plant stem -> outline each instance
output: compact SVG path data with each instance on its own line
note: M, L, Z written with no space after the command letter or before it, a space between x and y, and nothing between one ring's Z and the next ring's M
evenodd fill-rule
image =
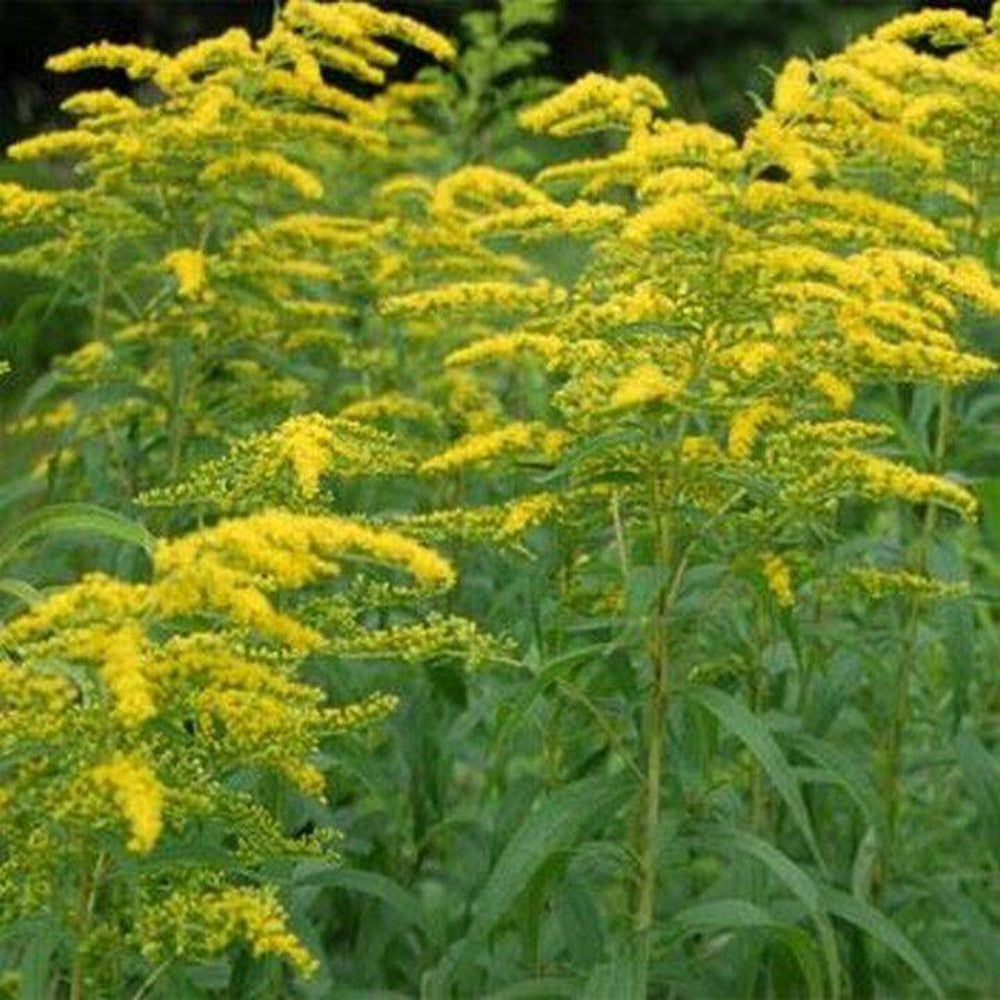
M647 995L652 929L656 897L662 786L665 754L666 723L670 693L670 664L667 616L673 594L665 579L658 579L655 611L651 624L649 649L651 668L651 685L646 704L643 736L645 747L645 779L641 801L637 850L639 873L634 915L641 997ZM660 477L659 470L653 475L652 496L654 535L654 563L657 573L665 576L671 563L671 531L663 506Z
M904 633L903 644L894 679L893 706L886 759L885 793L888 841L884 853L886 866L893 855L902 797L902 752L910 711L910 692L912 669L917 652L917 633L922 607L921 599L917 594L910 598ZM930 472L939 474L943 469L951 428L952 402L950 390L944 386L940 391L938 401L938 418ZM937 522L938 511L934 504L927 504L914 554L914 571L921 574L926 573L930 548Z
M171 345L169 361L170 365L170 378L168 428L168 478L171 483L176 481L180 472L185 432L184 408L186 395L189 387L192 350L190 343L185 340L177 340Z
M84 992L87 951L86 953L86 939L90 930L101 881L104 875L107 857L103 850L99 855L91 873L89 866L84 866L85 873L80 885L80 899L76 922L76 943L71 971L70 992L70 1000L83 1000Z
M167 959L154 969L132 997L132 1000L143 1000L149 993L159 979L170 966L172 959Z
M646 768L640 852L639 850L640 878L635 917L635 928L638 939L643 984L648 980L650 938L655 902L657 865L666 719L669 702L669 664L665 635L655 643L652 686L646 710Z

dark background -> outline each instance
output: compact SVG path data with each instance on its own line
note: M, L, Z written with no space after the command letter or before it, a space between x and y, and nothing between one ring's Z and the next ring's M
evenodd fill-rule
M567 81L590 69L647 72L667 87L680 114L737 129L748 119L751 107L747 92L768 92L767 67L776 68L791 53L824 55L894 14L924 6L950 6L981 14L989 10L989 0L921 3L917 0L561 0L561 15L548 40L553 47L548 72ZM151 45L168 50L237 24L259 33L267 28L276 0L0 0L0 142L8 142L54 122L59 101L87 81L52 77L42 68L46 55L102 38ZM463 11L490 8L496 0L386 0L386 6L409 13L455 35Z

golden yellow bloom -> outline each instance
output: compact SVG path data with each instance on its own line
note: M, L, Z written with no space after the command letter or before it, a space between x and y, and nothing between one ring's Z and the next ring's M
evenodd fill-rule
M798 58L788 60L775 80L774 91L771 104L774 111L783 116L796 116L805 113L809 108L813 93L812 68L806 60Z
M17 143L8 148L7 154L12 160L19 161L64 157L82 157L93 153L102 146L102 140L96 135L81 128L70 131L46 133Z
M728 439L728 451L733 458L745 459L750 457L761 430L766 424L780 421L786 416L785 409L765 400L748 407L736 415L730 423Z
M214 161L201 173L201 180L206 183L229 183L233 175L257 174L285 184L306 200L316 200L323 196L323 184L314 174L278 153L270 152L244 152Z
M667 100L660 88L647 78L640 76L629 76L619 81L596 73L590 73L550 98L522 113L520 117L521 125L533 131L563 137L611 127L633 128L636 124L649 120L651 111L666 108Z
M726 367L732 365L745 375L753 377L758 375L770 364L776 362L779 357L779 351L775 345L765 341L751 340L736 345L721 354L719 360Z
M236 941L246 941L255 956L274 956L288 962L303 974L309 974L316 969L316 961L288 928L287 916L271 889L234 887L197 892L178 890L145 914L139 930L144 952L152 959L160 961L170 958L202 959L220 955Z
M529 528L543 522L562 509L563 505L558 497L549 493L537 493L521 498L508 505L499 527L497 537L502 540L519 536Z
M790 567L782 557L774 554L768 554L764 557L762 569L769 589L780 606L787 608L792 606L795 600Z
M455 313L472 313L493 308L509 312L530 311L542 306L562 303L566 298L565 291L543 280L530 284L490 281L452 283L442 288L410 293L388 298L381 304L381 313L390 318L404 316L416 318L432 313L444 312Z
M557 365L567 352L570 345L560 337L549 334L535 334L524 332L500 334L478 340L453 352L446 357L445 363L450 366L472 365L491 360L513 360L522 355L537 355L553 366ZM579 343L572 345L574 351L579 350Z
M824 396L835 410L843 412L849 410L854 400L854 391L851 385L827 371L820 371L812 381L812 386Z
M858 567L849 571L848 579L868 595L875 598L883 598L900 594L906 594L929 598L953 598L963 596L969 592L969 584L963 581L946 581L901 570L888 571L865 567Z
M557 457L567 442L567 436L564 432L550 429L539 423L512 423L498 430L468 436L451 447L427 460L419 467L422 473L441 473L468 467L480 467L509 456L534 451L551 460Z
M124 69L132 80L150 78L168 62L169 58L155 51L132 45L121 45L103 41L87 46L73 49L59 55L50 57L46 63L46 68L54 72L67 73L96 68L107 69Z
M440 420L440 415L435 407L426 401L407 396L401 393L391 392L368 399L362 399L350 404L339 411L339 418L363 422L384 419L398 418L419 422L437 424Z
M885 458L852 450L846 450L833 457L834 461L842 473L853 475L864 493L873 498L895 497L914 503L932 502L951 508L967 519L975 518L979 505L971 492L945 477L920 472Z
M662 234L677 237L684 235L710 235L727 229L726 221L714 210L709 202L698 193L685 192L661 200L633 217L623 234L625 239L646 244Z
M15 183L0 183L0 221L14 223L30 222L37 216L58 204L58 196L54 193L34 191Z
M881 41L911 41L926 37L935 45L945 46L972 42L982 37L987 28L982 20L958 10L934 10L928 9L898 17L876 30L874 37Z
M199 250L191 249L179 249L168 254L163 263L166 268L173 273L178 282L180 296L187 298L196 298L205 286L207 274L207 259L204 253Z
M158 544L154 559L157 575L153 598L175 612L229 604L239 621L279 627L288 620L274 611L257 588L260 583L276 590L299 587L338 572L335 559L354 552L409 572L420 586L431 588L451 586L455 574L448 562L436 553L395 532L373 528L332 515L307 515L275 510L227 521L175 540Z
M372 62L392 65L395 61L391 53L375 44L371 39L380 36L396 39L423 51L442 62L450 62L455 56L455 48L448 39L419 22L405 16L380 10L366 3L348 2L328 5L310 0L289 0L285 14L291 24L304 24L333 41L344 43Z
M128 98L109 90L79 92L65 100L61 106L64 111L79 117L126 117L140 112L138 106Z
M127 847L138 853L147 853L154 847L162 832L164 795L163 790L153 770L145 760L123 754L117 754L107 762L91 769L88 776L93 784L108 791L132 832Z
M320 480L334 462L334 453L331 446L336 432L332 426L317 414L290 419L283 425L280 437L279 449L282 455L292 466L303 496L313 498L318 493Z
M618 381L610 400L610 406L615 409L621 409L643 406L650 403L676 400L684 387L675 380L667 377L659 366L652 364L641 364L630 373Z
M156 706L153 686L148 675L148 657L144 636L137 624L130 622L115 628L108 629L97 626L87 630L78 630L72 635L75 655L89 658L100 663L100 674L113 698L114 710L127 727L137 727L155 714Z

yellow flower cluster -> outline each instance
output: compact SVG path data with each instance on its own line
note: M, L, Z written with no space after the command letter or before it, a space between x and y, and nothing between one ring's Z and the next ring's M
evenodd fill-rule
M308 974L316 969L316 961L289 929L287 915L271 889L233 887L198 891L178 891L144 914L139 933L146 956L157 962L176 958L195 960L217 957L236 941L247 942L255 956L272 956L285 960L302 973Z
M31 190L15 183L0 183L0 221L13 224L32 222L36 216L46 213L58 204L58 197L52 193Z
M849 384L828 371L820 371L812 381L812 386L824 396L835 410L842 412L849 410L854 400L854 390Z
M806 483L823 484L816 497L856 495L938 503L971 517L975 504L968 492L946 478L925 475L845 445L867 437L830 418L851 410L858 387L873 379L961 384L993 374L994 363L963 351L955 331L964 309L1000 312L999 291L984 267L966 254L954 231L901 189L873 190L846 166L882 160L895 170L906 157L916 171L944 161L944 150L911 129L893 146L877 115L903 115L908 102L891 94L889 71L850 72L864 45L818 67L795 60L779 78L775 100L740 144L708 128L658 117L666 103L654 86L590 76L521 115L527 128L557 136L610 127L626 132L621 149L543 169L533 185L484 168L462 171L436 185L432 199L438 224L461 228L493 254L493 275L482 267L477 281L443 281L415 267L418 290L389 298L382 311L393 318L429 325L446 344L454 316L475 316L476 332L446 357L451 366L515 360L530 373L534 364L554 378L544 419L554 429L587 446L574 474L622 476L628 462L637 476L665 462L640 447L602 459L588 442L618 442L616 427L626 413L650 428L648 448L662 448L674 421L702 426L698 461L719 483L728 476L759 481L773 504L801 502ZM527 213L589 245L591 257L578 276L557 279L530 251L531 234L509 224L513 212ZM523 446L530 423L519 414L510 423L457 443L421 466L427 472L484 464ZM843 133L851 142L825 141L811 114L834 114L823 87L850 89L866 115ZM583 213L630 205L625 213L608 214L589 236L550 208L555 190L571 192L557 203ZM501 231L524 246L517 282L502 279L512 244L493 250L488 236ZM720 501L691 480L691 495L715 508ZM785 166L792 180L765 179L764 167ZM987 34L979 30L956 34L968 45L980 45ZM915 38L923 29L910 26L893 38ZM684 462L695 461L685 440ZM524 290L544 290L533 301Z
M574 506L574 496L561 496L546 492L527 494L504 504L494 505L468 505L451 509L441 509L428 514L409 515L403 519L406 531L419 538L437 542L480 542L498 545L516 543L531 528L556 520Z
M285 184L302 197L309 200L317 200L323 196L323 183L311 172L280 154L271 152L246 152L214 161L201 172L200 179L205 184L222 183L229 184L234 175L258 175Z
M745 459L750 456L761 431L766 424L781 422L786 416L786 411L767 400L762 400L746 408L735 416L729 426L728 445L729 454L737 459Z
M522 356L538 356L545 360L550 367L558 367L566 353L567 343L560 337L549 334L534 334L526 332L502 334L479 340L448 355L445 363L451 366L475 365L486 361L501 360L512 360Z
M613 409L626 409L632 407L640 407L652 403L674 401L684 388L674 380L667 377L658 365L646 363L639 365L618 382L611 397L610 404Z
M100 789L105 789L113 798L116 806L132 830L127 846L132 850L144 854L155 846L163 828L163 789L150 765L145 760L118 754L110 760L91 769L88 775L89 780Z
M304 394L300 372L320 362L364 369L384 351L363 349L352 356L350 340L373 296L372 277L388 265L392 226L378 223L369 191L424 155L431 135L414 116L424 92L393 87L391 99L369 91L358 97L353 80L382 89L402 45L416 47L436 59L452 60L455 49L446 38L413 20L360 2L282 4L267 35L255 40L239 29L194 44L172 56L135 46L101 42L52 58L48 67L59 73L108 68L149 83L150 101L134 101L105 90L80 93L65 104L77 121L74 128L33 138L10 148L11 158L69 157L79 162L80 187L59 193L0 185L0 224L25 228L3 266L70 283L92 301L107 300L95 327L113 362L68 392L128 382L141 387L124 402L116 391L72 430L77 443L132 424L151 437L162 424L164 391L175 375L173 345L182 341L193 347L185 369L185 426L152 459L161 466L142 486L174 481L190 450L205 457L193 444L271 426L289 412L289 393ZM262 378L262 358L289 353L302 362L287 379ZM176 297L153 292L147 275L158 268L176 279ZM253 344L253 360L219 360L221 344ZM332 180L349 175L359 183L350 191ZM207 375L225 365L226 383ZM303 203L319 202L317 212L302 212ZM64 451L64 462L77 461L76 449ZM44 405L60 404L54 393ZM232 412L245 399L245 413Z
M946 599L960 597L968 593L969 585L962 581L945 581L901 570L888 571L865 567L858 567L849 571L847 580L867 595L877 599L903 594L935 599Z
M763 559L762 570L769 589L780 606L787 608L792 606L795 601L791 572L789 565L782 557L774 554L768 554Z
M96 837L119 831L124 851L147 855L167 837L205 819L226 829L243 872L276 855L309 857L328 852L322 838L290 839L263 807L228 781L234 769L257 768L282 777L303 794L323 798L327 780L315 763L320 738L364 726L394 710L397 697L378 693L352 704L326 705L323 690L299 677L301 655L322 648L328 656L416 659L457 653L479 663L495 655L494 645L463 619L436 619L376 630L365 616L364 588L370 581L375 599L405 603L413 588L389 581L377 597L376 567L403 571L424 591L450 586L455 576L446 559L401 533L332 516L272 511L217 524L155 546L152 583L131 583L96 574L53 592L8 623L0 636L0 750L14 762L6 775L5 824L33 814L50 816L60 842L47 848L43 873L31 838L7 838L0 870L0 913L17 912L25 897L17 886L32 879L39 907L51 906L65 864L97 848ZM215 955L237 939L247 942L255 954L279 956L306 973L313 966L269 889L251 890L230 886L208 861L189 868L194 879L208 878L212 886L162 899L166 888L156 869L128 876L141 882L135 914L151 954ZM357 561L359 588L353 595L321 588L332 577L344 577L347 561ZM195 939L184 938L196 912L204 923ZM308 598L292 601L292 593L309 586Z
M865 494L874 497L897 497L913 503L933 502L954 509L967 519L973 519L978 511L978 502L968 490L956 483L943 477L919 472L908 467L879 456L847 450L833 456L834 464L844 476L854 477Z
M206 503L223 509L241 511L277 505L296 507L318 499L325 478L341 481L400 474L413 468L413 459L387 434L358 422L358 415L365 417L366 410L356 404L346 410L351 415L332 418L314 412L290 418L272 430L238 439L225 456L198 465L183 481L173 486L147 491L139 500L148 507L173 506L188 503ZM377 407L367 411L373 417L385 412Z
M205 255L201 251L190 249L179 249L168 254L164 261L164 265L176 278L181 296L187 298L194 298L199 295L205 286L207 274L207 261Z
M354 556L408 572L418 587L431 590L451 587L456 577L450 564L435 552L396 532L373 528L331 515L301 515L279 509L228 521L173 541L159 543L155 556L156 583L153 594L157 608L165 615L191 614L216 609L244 628L250 628L292 647L306 651L323 646L322 634L275 608L264 592L297 588L339 573L338 561Z
M481 468L514 456L523 456L534 453L550 461L557 458L565 446L567 439L563 431L550 429L539 423L512 423L499 430L471 435L462 439L444 451L428 459L421 464L420 471L426 474L439 474L465 468Z
M628 130L649 119L651 111L664 109L668 104L664 93L651 81L641 76L631 76L619 81L596 73L590 73L549 99L521 114L521 124L530 130L559 137L565 137L617 126Z
M477 281L452 284L440 289L414 292L389 298L382 305L382 313L389 318L405 317L411 319L446 313L450 315L476 315L491 309L505 313L531 310L540 306L559 304L565 302L565 293L545 280L530 284L494 281Z

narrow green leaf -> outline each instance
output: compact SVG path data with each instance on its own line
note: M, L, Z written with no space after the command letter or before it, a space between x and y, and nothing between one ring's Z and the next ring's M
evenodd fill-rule
M0 565L6 564L17 551L28 543L53 535L68 533L102 537L141 547L148 552L152 550L153 540L148 531L140 524L112 511L94 505L82 503L64 503L46 506L25 516L0 535Z
M42 925L31 938L24 952L20 965L19 1000L47 1000L52 988L53 963L52 959L56 944L53 928L49 925Z
M483 1000L552 1000L565 997L572 998L578 996L579 982L571 978L548 977L529 980L504 988L483 998Z
M955 739L955 748L963 784L969 796L976 805L991 850L995 857L1000 858L1000 764L971 730L962 730Z
M366 989L343 985L333 985L329 991L323 994L325 1000L412 1000L408 995L394 991Z
M762 907L745 899L727 898L699 903L687 908L674 916L673 920L689 934L697 933L706 934L744 930L764 931L785 945L800 967L810 996L819 1000L824 996L822 977L813 942L802 929L780 921Z
M841 967L834 930L831 922L822 907L819 887L813 878L779 849L758 837L741 830L725 831L706 831L698 836L699 843L704 847L717 850L728 855L736 850L754 858L762 864L801 902L815 924L822 948L832 995L836 996L839 990Z
M796 776L781 749L768 729L748 708L731 696L718 689L705 687L692 687L686 692L687 696L707 710L731 733L744 743L759 761L789 809L790 813L821 869L825 872L825 866Z
M330 866L320 871L311 871L296 878L295 883L296 887L313 886L333 887L374 897L390 907L409 924L419 927L424 923L423 911L417 898L393 880L378 873Z
M709 933L722 930L772 928L783 926L780 922L764 909L748 900L736 898L726 898L698 903L686 908L675 915L672 919L688 933Z
M921 980L935 996L944 1000L944 995L935 975L921 954L895 924L873 906L841 891L825 887L821 890L824 907L834 915L858 927L898 956Z
M534 875L557 853L570 850L591 823L606 820L626 798L628 789L619 776L584 779L559 789L543 800L527 817L506 846L489 876L474 905L472 921L465 938L455 944L429 978L427 997L449 997L448 986L456 970L476 952L509 912Z
M593 969L584 984L581 1000L647 1000L641 981L640 968L643 963L637 951L635 941L615 943L612 948L609 960Z
M582 666L592 657L606 658L613 648L610 644L603 642L572 650L545 663L537 672L529 685L505 711L505 721L501 724L495 740L498 753L502 753L505 747L524 723L533 704L540 697L566 673L571 673L575 669Z
M867 772L852 759L831 744L802 733L793 733L788 736L789 743L797 751L813 760L835 783L840 785L857 806L869 825L884 839L886 832L886 820L878 793Z
M35 587L24 581L13 578L0 578L0 593L9 596L30 607L36 604L42 600L42 595Z

